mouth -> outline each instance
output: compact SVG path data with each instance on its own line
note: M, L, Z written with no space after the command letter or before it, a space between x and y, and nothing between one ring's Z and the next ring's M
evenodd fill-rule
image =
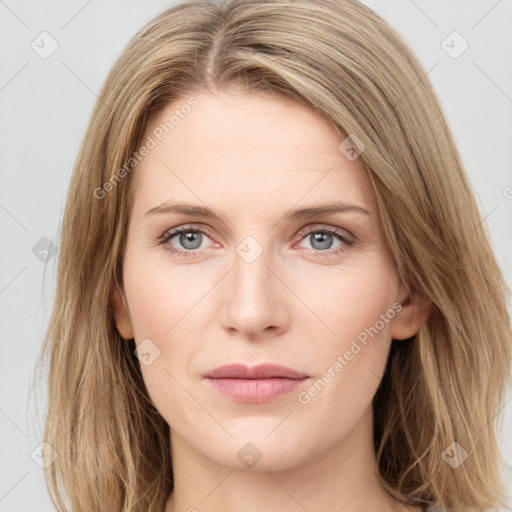
M309 376L305 374L284 366L278 365L264 364L251 368L241 364L220 367L205 374L204 379L218 392L238 402L251 403L262 403L298 389Z

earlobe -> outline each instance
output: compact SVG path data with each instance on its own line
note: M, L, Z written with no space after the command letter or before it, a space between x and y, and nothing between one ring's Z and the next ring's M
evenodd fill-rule
M113 307L116 326L118 331L122 338L126 339L126 340L134 338L133 328L131 322L125 301L118 288L117 284L115 284L112 290L110 298Z
M415 335L421 327L429 318L433 308L432 302L427 298L419 294L411 293L402 303L402 308L395 318L392 327L392 338L399 340L407 339Z

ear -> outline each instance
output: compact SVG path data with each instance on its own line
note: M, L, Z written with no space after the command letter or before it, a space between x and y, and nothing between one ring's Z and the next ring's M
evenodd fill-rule
M112 290L110 297L111 303L113 307L115 320L117 329L122 338L126 339L126 340L134 338L133 328L131 322L126 304L126 301L124 297L120 292L117 284L115 284Z
M407 339L415 335L423 324L428 320L433 309L433 304L428 298L418 293L409 291L408 292L404 285L402 289L405 293L405 298L401 302L402 308L394 318L392 328L392 338L399 340Z

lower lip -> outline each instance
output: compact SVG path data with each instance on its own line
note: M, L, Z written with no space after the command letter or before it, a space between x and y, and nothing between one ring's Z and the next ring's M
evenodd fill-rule
M276 397L293 391L300 387L305 379L274 378L262 379L245 379L227 378L221 379L205 378L213 387L222 394L231 397L236 401L250 403L260 403L268 401Z

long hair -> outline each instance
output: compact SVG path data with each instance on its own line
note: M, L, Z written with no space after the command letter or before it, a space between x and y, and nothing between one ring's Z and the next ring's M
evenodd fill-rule
M393 341L384 378L373 400L375 449L381 483L391 495L407 504L435 504L439 509L482 511L507 504L499 465L502 461L497 441L497 419L510 371L512 336L506 301L508 290L494 256L468 178L437 97L424 69L400 35L372 10L355 0L188 0L161 12L133 37L111 69L100 92L74 166L62 224L55 302L39 359L48 365L48 410L43 438L59 456L44 472L52 501L60 511L162 511L173 488L169 427L150 401L134 351L135 340L123 340L116 329L110 295L114 286L122 287L121 270L134 173L147 124L171 102L183 97L191 110L197 93L239 87L250 93L261 92L292 98L321 115L344 139L350 135L364 145L360 158L375 190L386 238L401 278L411 291L427 297L434 305L429 319L407 343Z

